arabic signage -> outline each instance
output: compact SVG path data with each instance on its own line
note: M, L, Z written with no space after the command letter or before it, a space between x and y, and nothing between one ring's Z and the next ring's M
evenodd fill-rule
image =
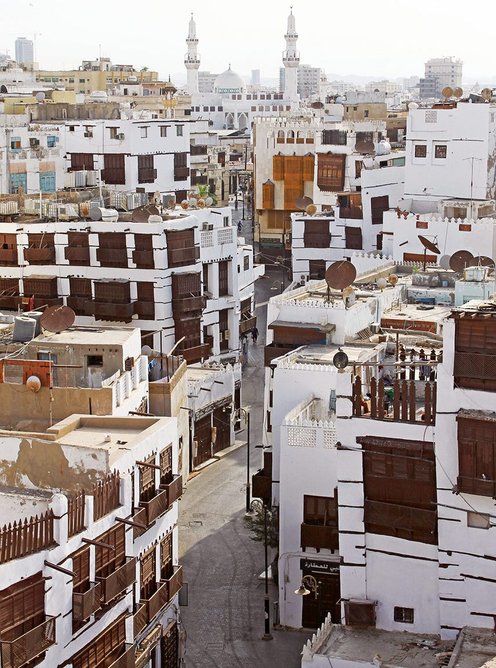
M339 574L339 563L335 562L309 559L300 559L300 567L302 571L310 571L314 573L318 573Z

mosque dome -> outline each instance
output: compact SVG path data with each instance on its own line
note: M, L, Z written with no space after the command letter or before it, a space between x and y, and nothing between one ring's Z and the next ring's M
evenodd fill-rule
M230 65L228 69L217 76L214 83L214 93L221 95L241 94L245 92L245 84L242 78L236 72L232 71Z

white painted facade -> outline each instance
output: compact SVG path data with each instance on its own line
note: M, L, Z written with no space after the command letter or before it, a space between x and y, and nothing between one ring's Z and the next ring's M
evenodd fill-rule
M122 589L122 596L107 605L103 614L90 616L77 632L73 632L73 578L52 568L49 564L54 564L69 571L73 568L72 553L87 545L84 540L97 540L106 530L123 525L116 518L133 518L139 494L140 473L136 461L142 461L153 455L158 465L158 453L168 444L172 444L172 469L177 472L178 461L176 420L172 418L102 418L76 415L68 418L41 434L4 432L0 438L2 443L2 465L17 459L26 437L36 439L36 448L45 448L47 453L60 447L69 462L66 489L39 489L29 480L23 479L24 490L18 489L20 503L13 503L13 496L1 490L2 505L8 508L6 521L23 520L47 510L53 511L53 545L20 558L8 560L0 565L2 589L19 584L22 579L40 572L45 579L44 613L55 618L55 643L40 644L39 635L34 635L43 651L40 665L48 668L63 663L72 666L71 658L84 648L89 646L123 614L127 614L125 643L137 658L142 655L142 665L147 668L152 665L147 639L152 631L160 628L158 639L170 622L178 622L177 593L172 596L137 635L133 627L134 600L140 601L140 571L139 558L150 549L157 550L157 570L155 577L160 584L159 542L167 535L172 536L173 564L178 562L178 536L177 532L178 506L177 500L137 537L133 537L134 527L125 525L125 555L134 561L136 571L133 583ZM85 475L85 469L102 479L114 470L120 474L120 505L99 519L94 520L94 497L90 494L85 498L84 529L70 536L68 517L68 498L74 491L73 485L78 475ZM90 545L90 578L95 582L95 547ZM133 438L128 448L119 448L118 443L124 434ZM158 491L159 473L154 470L155 483ZM102 445L102 432L109 434Z

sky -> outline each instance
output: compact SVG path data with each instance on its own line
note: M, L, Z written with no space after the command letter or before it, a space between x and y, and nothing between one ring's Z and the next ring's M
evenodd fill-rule
M112 62L157 70L164 79L170 74L177 84L186 79L183 60L186 49L185 39L191 11L196 17L202 70L221 73L231 63L232 69L245 76L253 69L260 69L262 78L278 77L290 3L280 0L248 0L243 3L230 0L189 0L182 2L167 0L147 0L143 3L127 0L88 0L78 3L61 0L0 0L0 52L8 51L13 57L15 37L24 36L32 39L36 32L36 59L43 69L75 69L84 60L108 55ZM375 78L392 78L423 74L423 64L427 58L452 55L464 61L464 81L496 82L496 52L494 48L494 34L496 22L496 0L355 0L348 2L325 0L293 0L301 62L323 68L327 73Z

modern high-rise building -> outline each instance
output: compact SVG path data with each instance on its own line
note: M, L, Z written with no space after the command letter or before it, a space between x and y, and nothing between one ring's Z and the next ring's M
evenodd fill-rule
M430 58L425 64L425 80L432 81L436 78L435 93L438 97L444 88L448 86L452 88L461 87L462 83L462 74L463 62L452 57Z
M256 86L260 86L260 69L255 69L251 70L251 85Z
M297 71L297 91L301 99L305 99L310 97L313 95L319 95L320 91L321 69L310 65L300 64Z
M15 59L18 64L32 64L34 61L34 54L33 41L28 39L24 37L18 37L15 42Z

